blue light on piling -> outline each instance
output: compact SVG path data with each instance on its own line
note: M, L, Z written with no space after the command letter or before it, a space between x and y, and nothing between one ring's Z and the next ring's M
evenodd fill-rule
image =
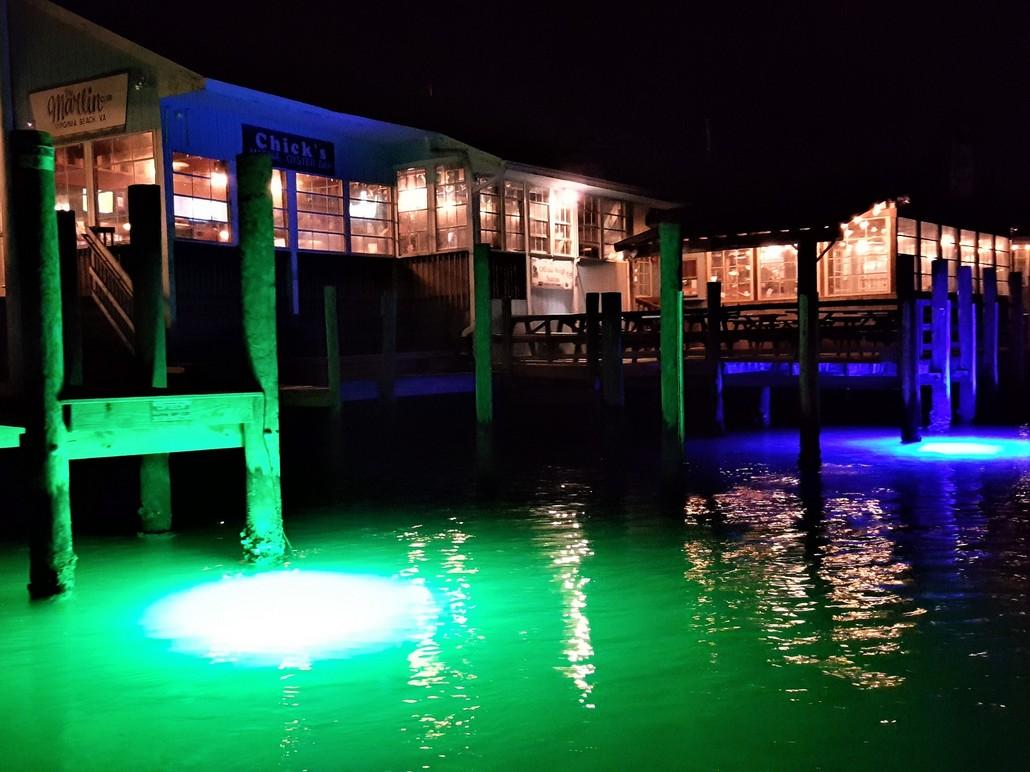
M377 577L324 571L292 570L230 576L164 597L147 609L141 622L149 638L171 640L173 650L199 655L221 662L285 667L308 668L315 660L342 658L423 638L435 625L436 609L429 591L421 584Z

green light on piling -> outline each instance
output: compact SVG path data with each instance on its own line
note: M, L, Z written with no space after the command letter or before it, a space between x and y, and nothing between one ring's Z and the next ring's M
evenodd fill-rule
M429 591L420 583L336 572L292 570L229 576L219 581L207 583L162 598L147 609L141 621L148 637L172 641L172 650L203 656L217 662L232 662L244 665L307 669L317 660L338 659L424 638L435 626L436 609Z

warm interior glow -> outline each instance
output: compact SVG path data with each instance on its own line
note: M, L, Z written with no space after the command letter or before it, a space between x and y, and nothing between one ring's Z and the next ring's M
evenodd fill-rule
M407 212L427 209L427 188L413 188L399 191L398 195L397 204L399 212Z
M217 171L211 172L210 180L213 188L225 188L228 182L228 178L226 172Z

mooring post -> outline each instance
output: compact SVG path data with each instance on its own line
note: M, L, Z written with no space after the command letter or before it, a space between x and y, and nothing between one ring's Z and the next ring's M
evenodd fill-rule
M950 370L951 348L951 310L948 292L948 268L947 261L937 258L932 263L932 294L931 298L932 338L930 372L932 376L931 393L930 430L936 432L945 431L950 428L952 415Z
M330 417L334 430L338 429L342 410L340 348L339 337L337 288L332 285L326 285L323 289L324 321L325 340L327 363L327 384L330 393L329 397Z
M607 408L622 408L624 403L623 347L622 338L622 297L620 292L601 292L601 313L602 359L601 368L602 404Z
M919 339L920 321L917 317L914 256L899 253L896 258L895 281L898 309L898 375L902 406L901 429L901 439L903 443L914 443L921 441L921 396L919 380Z
M818 376L820 339L819 316L817 242L814 236L804 236L798 242L798 330L799 392L800 414L800 464L804 467L817 467L821 465L820 431L820 402Z
M996 268L983 268L982 273L982 306L981 313L982 331L979 369L980 383L984 405L995 408L1000 384L998 359L999 337L999 316ZM992 408L987 412L995 412Z
M239 216L239 249L241 261L242 303L244 344L254 377L263 396L259 415L244 427L247 507L245 528L241 535L245 558L252 562L266 564L280 563L286 553L286 538L283 530L280 462L275 270L271 184L271 157L266 153L244 153L237 156L237 173Z
M75 211L65 210L56 212L61 272L62 309L64 351L65 383L70 386L81 386L83 382L81 311L81 301L79 283L78 253Z
M710 433L717 436L725 433L724 400L723 394L722 331L722 315L721 301L722 295L721 282L711 281L706 284L707 316L706 359L709 381L710 422L709 427Z
M958 267L957 285L958 319L959 367L961 378L959 382L959 402L957 412L958 419L965 424L972 423L976 416L977 365L976 352L976 318L973 303L972 265Z
M128 191L128 208L131 239L129 269L133 284L134 347L139 377L139 386L146 390L167 388L166 334L162 274L161 225L161 191L158 185L130 185ZM170 530L172 519L171 485L168 454L146 454L140 458L140 500L139 513L142 531L146 533L161 533Z
M477 467L481 476L491 476L493 467L493 392L492 369L492 321L490 267L490 245L479 243L474 246L473 257L474 322L473 335L473 348L475 372L475 399L477 432L476 437Z
M680 223L659 222L660 308L659 349L662 421L662 457L663 481L672 494L682 485L685 431L684 370L682 266L682 234Z
M389 272L389 284L382 293L380 302L381 320L381 364L378 391L379 400L385 414L392 420L396 406L397 339L398 289L399 274L396 263L392 263Z
M501 304L502 365L506 377L510 379L513 372L513 341L512 300L510 286L506 282Z
M21 296L19 325L22 338L24 399L26 430L23 440L27 475L26 518L30 526L30 595L35 598L51 597L73 589L76 558L73 547L69 491L69 464L65 447L65 429L59 397L64 381L64 357L62 335L61 276L55 203L54 150L50 136L43 132L20 130L10 132L10 189L13 263L17 264Z
M1025 409L1025 398L1023 393L1025 381L1025 328L1022 273L1018 271L1012 271L1009 276L1009 349L1011 387L1008 391L1012 414L1021 416Z
M600 292L588 292L585 296L586 353L588 369L588 377L592 387L593 387L599 374L601 338L600 321Z

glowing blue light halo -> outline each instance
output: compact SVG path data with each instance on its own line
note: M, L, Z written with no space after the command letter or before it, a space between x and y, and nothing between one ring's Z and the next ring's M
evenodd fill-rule
M874 452L903 459L938 461L997 461L1030 459L1030 441L1025 438L987 435L937 435L925 437L921 442L904 444L895 436L868 438L850 440L848 444Z
M171 640L173 650L203 656L215 661L307 670L315 660L343 658L409 641L423 640L435 626L437 611L430 592L419 580L400 580L330 571L290 569L248 574L234 574L163 597L145 610L141 623L150 638Z

